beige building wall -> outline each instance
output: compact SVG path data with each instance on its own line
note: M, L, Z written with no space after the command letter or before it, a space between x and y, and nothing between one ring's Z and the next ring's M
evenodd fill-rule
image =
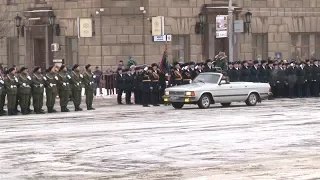
M13 21L14 17L18 14L23 17L23 12L29 8L52 7L57 18L55 23L60 25L61 36L53 36L53 42L61 44L61 52L53 53L52 59L65 59L69 67L76 62L83 66L89 63L95 66L100 66L105 70L109 68L115 68L119 60L127 61L131 55L139 64L159 63L166 46L164 42L153 42L151 34L151 24L148 19L154 16L165 16L165 33L173 36L173 41L168 43L169 61L179 60L179 50L182 46L180 42L182 38L185 43L184 52L184 61L204 61L204 38L209 38L195 33L195 26L199 19L198 15L204 4L211 4L219 1L207 0L79 0L75 1L59 0L21 0L12 5L7 5L7 0L1 0L0 5L0 10L8 13L8 18L12 23L8 37L0 41L0 62L6 65L15 64L19 66L32 64L28 55L31 47L25 43L29 40L25 37L20 37L17 44L10 44L16 49L14 55L18 57L16 62L8 62L9 57L8 50L8 41L17 37ZM274 57L276 52L281 52L284 59L295 57L294 51L299 51L291 40L293 35L306 38L305 34L317 34L320 30L320 1L314 0L233 0L243 11L238 18L243 19L244 13L249 9L253 14L251 27L251 33L247 34L242 33L238 35L238 42L235 54L237 60L244 60L255 59L255 55L264 54L262 58ZM77 40L77 17L93 18L95 35L91 38L81 38ZM74 58L70 58L70 38L77 42ZM145 7L146 15L141 12L139 7ZM24 17L23 24L28 26L28 20ZM262 42L262 36L266 37ZM316 46L318 41L315 37ZM101 7L105 11L100 11ZM208 44L212 47L216 46ZM214 35L214 32L209 34Z

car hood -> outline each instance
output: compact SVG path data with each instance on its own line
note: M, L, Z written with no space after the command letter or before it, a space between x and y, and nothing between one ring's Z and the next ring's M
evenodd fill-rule
M165 89L168 91L196 91L200 89L202 90L206 88L207 87L211 87L211 88L216 85L215 84L205 83L191 83L193 84L181 85L172 87Z

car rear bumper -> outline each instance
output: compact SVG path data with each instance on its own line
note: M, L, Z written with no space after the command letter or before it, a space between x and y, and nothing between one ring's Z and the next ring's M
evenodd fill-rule
M197 98L196 97L186 96L163 96L164 101L165 103L176 102L188 104L194 104L198 102Z

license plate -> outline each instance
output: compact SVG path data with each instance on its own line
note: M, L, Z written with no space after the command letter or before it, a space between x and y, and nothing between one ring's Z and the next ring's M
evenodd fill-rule
M174 100L177 100L178 98L179 97L175 96L171 98Z

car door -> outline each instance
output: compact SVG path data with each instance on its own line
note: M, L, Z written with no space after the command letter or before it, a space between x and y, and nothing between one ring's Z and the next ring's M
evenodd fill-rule
M231 102L232 102L232 96L234 92L232 84L228 84L224 81L222 81L217 87L216 85L216 89L214 93L213 92L214 99L216 103Z

